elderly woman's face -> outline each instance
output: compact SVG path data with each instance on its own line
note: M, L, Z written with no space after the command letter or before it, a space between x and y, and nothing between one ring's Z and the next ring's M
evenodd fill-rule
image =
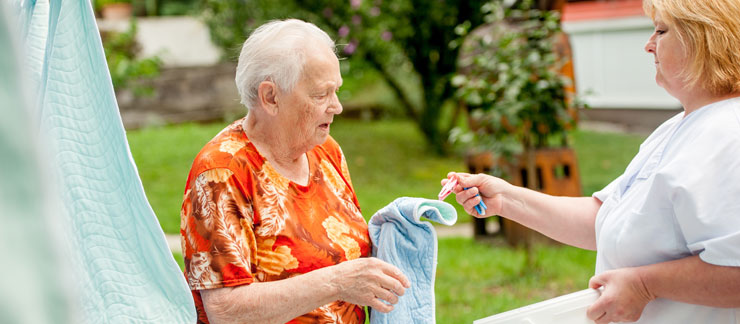
M676 97L681 97L681 92L685 91L686 82L681 75L687 64L687 51L679 39L676 28L672 26L671 27L656 17L655 23L655 30L649 39L645 47L646 52L654 54L656 73L656 80L657 84L665 89L671 94Z
M281 109L285 113L281 118L283 123L281 131L290 133L289 137L295 142L290 145L298 148L308 150L325 142L330 130L330 126L334 117L342 112L342 106L337 97L337 92L342 83L338 59L328 48L313 50L307 58L302 77L296 85L293 91L282 96L279 101Z

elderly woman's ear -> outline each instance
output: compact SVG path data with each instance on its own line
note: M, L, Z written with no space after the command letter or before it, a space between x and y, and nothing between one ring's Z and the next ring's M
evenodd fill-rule
M258 95L260 103L265 112L269 114L274 116L278 113L277 86L274 82L270 81L264 81L259 84L258 90Z

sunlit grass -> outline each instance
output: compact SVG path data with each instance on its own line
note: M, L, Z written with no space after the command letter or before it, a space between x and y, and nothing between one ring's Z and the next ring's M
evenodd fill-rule
M350 119L340 119L332 125L332 135L340 144L347 159L352 179L364 215L367 219L376 211L398 197L405 196L435 198L440 188L439 181L450 171L465 171L465 165L461 157L441 157L431 152L413 122L406 120L365 121ZM203 124L190 124L150 128L128 132L128 137L132 152L149 199L166 233L179 233L179 212L186 179L193 159L203 145L229 123ZM577 153L584 194L590 194L602 188L621 173L637 150L642 137L638 136L577 130L573 135L575 149ZM460 221L468 221L459 207ZM450 196L447 201L454 202Z
M499 243L482 243L469 238L440 238L435 292L437 323L470 323L474 320L574 291L585 289L593 270L595 253L565 246L538 246L533 248L531 260L523 249L514 249ZM332 135L340 144L346 156L354 185L365 217L369 218L374 212L400 196L435 198L439 190L439 181L450 170L465 171L465 165L461 157L441 157L429 151L414 122L404 120L363 121L351 119L339 119L332 126ZM149 200L165 232L173 234L179 233L179 212L186 178L194 157L204 144L229 123L189 124L144 129L129 132L128 139ZM621 174L643 139L639 136L588 131L576 131L572 135L585 195L600 189ZM458 207L459 221L465 222L471 219ZM182 255L175 253L175 258L182 267ZM454 203L453 198L447 198L448 202Z
M182 125L151 128L129 131L127 135L130 147L146 192L147 197L155 212L163 229L166 233L179 234L180 222L179 214L188 173L195 156L205 144L227 124L223 123L203 125L191 123Z
M474 320L557 296L587 288L588 280L593 273L593 266L595 259L595 252L564 246L536 246L530 251L533 255L529 262L524 248L514 249L500 242L494 243L477 242L469 238L444 238L439 240L439 251L435 293L438 323L470 323Z
M435 283L435 298L437 323L444 324L470 323L474 320L586 288L588 280L593 273L593 266L595 259L595 252L564 246L536 246L532 249L534 264L528 264L525 250L508 247L501 242L479 242L469 238L440 238L438 244L438 260ZM183 266L182 253L175 252L173 255L182 270Z

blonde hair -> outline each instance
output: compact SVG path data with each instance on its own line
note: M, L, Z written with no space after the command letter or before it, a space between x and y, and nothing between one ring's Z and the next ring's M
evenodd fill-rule
M722 95L740 92L740 45L740 1L736 0L643 0L643 7L646 14L655 20L656 16L670 26L676 29L679 39L688 52L688 68L683 72L683 76L690 86L694 86L699 82L703 83L703 87L712 93Z
M260 83L267 80L274 82L282 91L291 92L301 76L308 52L316 46L325 46L335 52L335 43L326 32L311 23L295 19L273 20L258 27L248 38L244 43L237 64L235 80L241 101L248 109L258 103L258 88Z

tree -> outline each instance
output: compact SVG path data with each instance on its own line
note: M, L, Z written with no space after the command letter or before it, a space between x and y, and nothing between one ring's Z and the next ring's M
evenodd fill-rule
M523 0L506 9L497 1L485 5L486 23L467 34L461 49L460 73L453 78L453 84L458 87L457 94L469 111L469 129L456 129L450 137L466 144L470 154L468 162L471 169L487 169L515 184L554 195L581 196L581 190L573 150L568 147L568 131L576 127L578 107L582 106L575 96L569 40L560 27L560 15L558 11L539 7L545 1ZM528 247L540 235L512 221L502 220L501 231L511 244L523 243ZM475 219L475 234L486 234L484 220ZM549 4L562 6L562 2Z
M566 132L574 128L576 123L577 106L582 104L575 98L569 71L564 70L570 60L567 36L561 31L559 12L552 10L537 9L533 0L518 1L513 8L505 8L495 1L485 5L486 23L470 33L461 49L460 73L453 78L453 84L457 89L457 95L470 110L471 130L465 133L452 134L479 150L492 152L500 156L510 156L524 152L555 145L564 145L567 141Z
M454 102L455 90L450 81L457 69L459 35L454 31L461 23L472 29L483 23L482 5L489 1L477 0L290 0L277 2L272 0L205 0L204 16L211 29L212 37L217 44L228 50L238 49L250 30L270 19L293 17L313 22L336 36L339 44L346 44L339 53L354 60L363 60L378 72L393 90L407 115L415 121L428 142L439 153L446 151L448 134L455 124L459 107ZM417 80L416 84L408 85L408 79ZM232 50L228 58L239 57Z

